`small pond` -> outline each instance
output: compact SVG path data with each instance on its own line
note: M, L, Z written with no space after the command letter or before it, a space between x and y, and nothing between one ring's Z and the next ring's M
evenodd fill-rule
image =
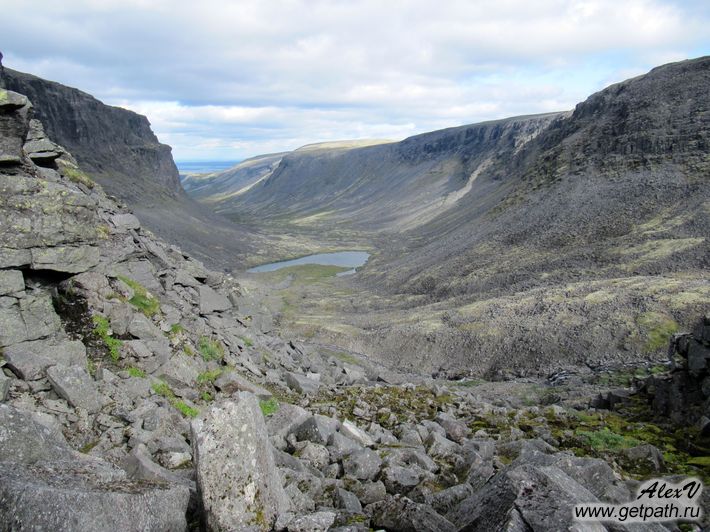
M346 267L352 269L336 274L339 276L347 275L355 273L355 269L365 264L369 258L370 254L362 251L340 251L342 252L324 253L311 255L289 260L265 264L246 270L250 273L258 273L269 272L292 266L311 264Z

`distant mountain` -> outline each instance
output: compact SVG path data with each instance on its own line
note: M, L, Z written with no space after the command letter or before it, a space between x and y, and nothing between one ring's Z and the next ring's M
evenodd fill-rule
M199 189L188 188L189 193L204 203L208 203L217 211L233 219L246 220L257 215L263 219L305 219L317 215L319 220L330 223L349 223L367 231L384 229L399 230L419 225L454 206L459 198L469 191L481 170L500 158L510 157L552 122L564 115L553 113L501 120L443 130L412 137L400 142L385 142L364 146L357 142L326 143L306 146L289 154L278 154L278 164L267 156L268 170L251 176L252 180L213 178L205 181Z

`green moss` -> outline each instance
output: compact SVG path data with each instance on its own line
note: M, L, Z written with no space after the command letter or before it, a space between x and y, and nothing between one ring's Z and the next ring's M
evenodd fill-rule
M213 383L222 375L224 371L221 367L217 369L208 371L202 373L198 375L197 380L199 384L209 383Z
M151 387L153 391L157 394L162 396L168 399L171 399L175 397L174 393L170 387L166 382L162 381L154 382Z
M110 323L106 317L99 315L95 315L92 319L94 326L94 334L100 338L108 350L109 354L113 361L118 361L120 357L120 348L122 344L121 340L116 339L111 336Z
M206 391L205 391L200 396L202 400L206 402L210 402L214 399L211 393Z
M0 104L4 104L8 102L9 101L9 97L7 91L2 89L0 89Z
M279 407L278 401L274 398L269 398L271 399L264 401L262 399L259 403L262 412L264 416L268 416L273 414L278 411Z
M171 336L175 336L183 332L184 331L184 327L180 324L178 323L174 323L176 324L171 325L169 333Z
M193 418L199 416L199 410L195 408L191 407L182 401L177 400L175 401L171 401L171 404L180 412L186 417Z
M198 349L204 360L209 361L213 360L220 361L224 358L224 349L221 343L206 336L201 336L198 343Z
M128 302L148 317L151 317L160 311L160 302L146 290L140 283L125 276L118 276L118 278L131 288L134 293L133 297Z
M128 374L132 377L140 378L144 378L146 377L146 373L142 370L139 368L131 366L127 369Z
M640 315L637 321L643 332L645 332L647 340L643 348L644 352L649 353L656 352L667 348L671 335L678 331L679 325L672 319L662 314L655 312L647 312Z
M242 340L243 344L247 347L252 347L254 343L253 342L250 338L239 336L240 340Z
M195 354L193 349L188 345L185 345L183 348L183 352L187 355L192 357Z
M87 175L87 174L77 167L66 162L60 160L60 170L61 174L74 183L82 184L88 188L93 190L95 183L92 178Z
M152 388L155 393L164 397L165 397L172 406L186 417L195 417L199 414L199 410L188 405L183 401L177 399L173 391L167 383L163 381L160 381L153 383Z
M87 371L93 378L96 374L97 369L97 365L92 359L88 358L87 361Z
M634 438L613 432L605 427L597 431L589 431L577 430L577 435L585 439L587 445L596 451L617 451L637 446L641 444L642 442Z
M83 454L87 454L100 443L100 440L96 440L86 444L79 449L79 452Z

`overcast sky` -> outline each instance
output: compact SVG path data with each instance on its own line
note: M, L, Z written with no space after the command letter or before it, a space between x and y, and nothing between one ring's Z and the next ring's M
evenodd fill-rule
M293 149L310 142L354 138L401 138L421 132L502 117L568 109L594 91L664 63L710 53L710 2L657 0L361 0L239 0L71 0L0 0L0 43L5 65L82 89L109 104L119 105L147 115L161 141L173 146L176 160L236 160L259 154Z

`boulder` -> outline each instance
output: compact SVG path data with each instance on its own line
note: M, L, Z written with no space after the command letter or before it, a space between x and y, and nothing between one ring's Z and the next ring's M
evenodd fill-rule
M303 375L291 372L286 372L284 378L288 387L299 393L306 394L312 394L317 392L320 387L320 383Z
M25 289L24 278L22 272L18 270L0 270L0 296L11 294L23 291Z
M118 232L124 232L130 230L136 230L140 228L140 222L136 216L132 214L128 213L121 213L110 216L110 220L111 224L115 227Z
M381 528L394 532L407 532L415 530L419 532L454 532L458 529L449 521L435 512L431 507L416 503L407 497L395 496L373 504L368 509L372 517L372 527Z
M336 517L336 512L322 511L316 513L300 516L293 519L288 522L288 532L325 532L330 529L334 522Z
M141 313L134 313L126 331L135 338L140 339L149 339L162 338L163 335L159 328L147 317Z
M199 293L199 312L203 315L210 314L214 312L229 310L233 306L227 297L217 292L207 285L200 285L198 289Z
M21 164L23 156L23 146L29 127L31 107L27 98L23 95L10 91L0 89L0 164Z
M257 530L271 530L279 514L288 510L288 500L275 465L270 446L264 444L267 440L267 431L257 398L248 392L240 392L231 400L213 405L192 423L192 442L198 489L203 504L207 528L214 530L233 530L251 528Z
M61 366L77 366L83 368L87 365L86 349L81 341L36 340L12 345L4 349L4 356L9 368L24 380L34 380L44 377L45 368L56 365Z
M222 374L215 382L214 384L217 389L228 395L231 395L240 391L244 391L252 393L261 399L267 400L273 396L273 394L264 388L258 385L253 383L235 371L227 371Z
M357 442L361 445L367 447L374 447L375 443L373 438L363 430L358 427L352 422L346 419L342 424L340 431L343 435Z
M94 381L83 367L71 366L53 366L47 369L47 376L56 393L68 401L72 406L85 409L90 413L95 413L99 411L106 402L106 399L99 394Z
M343 460L343 467L346 474L350 475L359 480L369 480L374 478L379 472L382 465L382 460L376 452L368 449L364 449L347 455Z
M20 410L5 404L0 404L0 462L9 462L31 464L42 461L52 461L65 459L71 455L72 451L65 441L59 440L49 427L35 421L31 413Z
M2 368L0 365L0 402L5 401L8 395L11 383L12 382L10 378L8 378L2 370Z
M145 530L166 532L183 531L187 528L185 516L189 499L189 491L186 487L145 481L135 482L121 477L122 472L116 471L111 479L96 475L93 470L77 463L66 466L49 462L34 465L0 462L0 513L3 517L3 530L47 530L69 532L80 530L94 531Z
M323 445L326 444L330 436L337 431L340 425L339 421L335 419L320 415L314 415L307 419L292 431L298 441L309 441Z

